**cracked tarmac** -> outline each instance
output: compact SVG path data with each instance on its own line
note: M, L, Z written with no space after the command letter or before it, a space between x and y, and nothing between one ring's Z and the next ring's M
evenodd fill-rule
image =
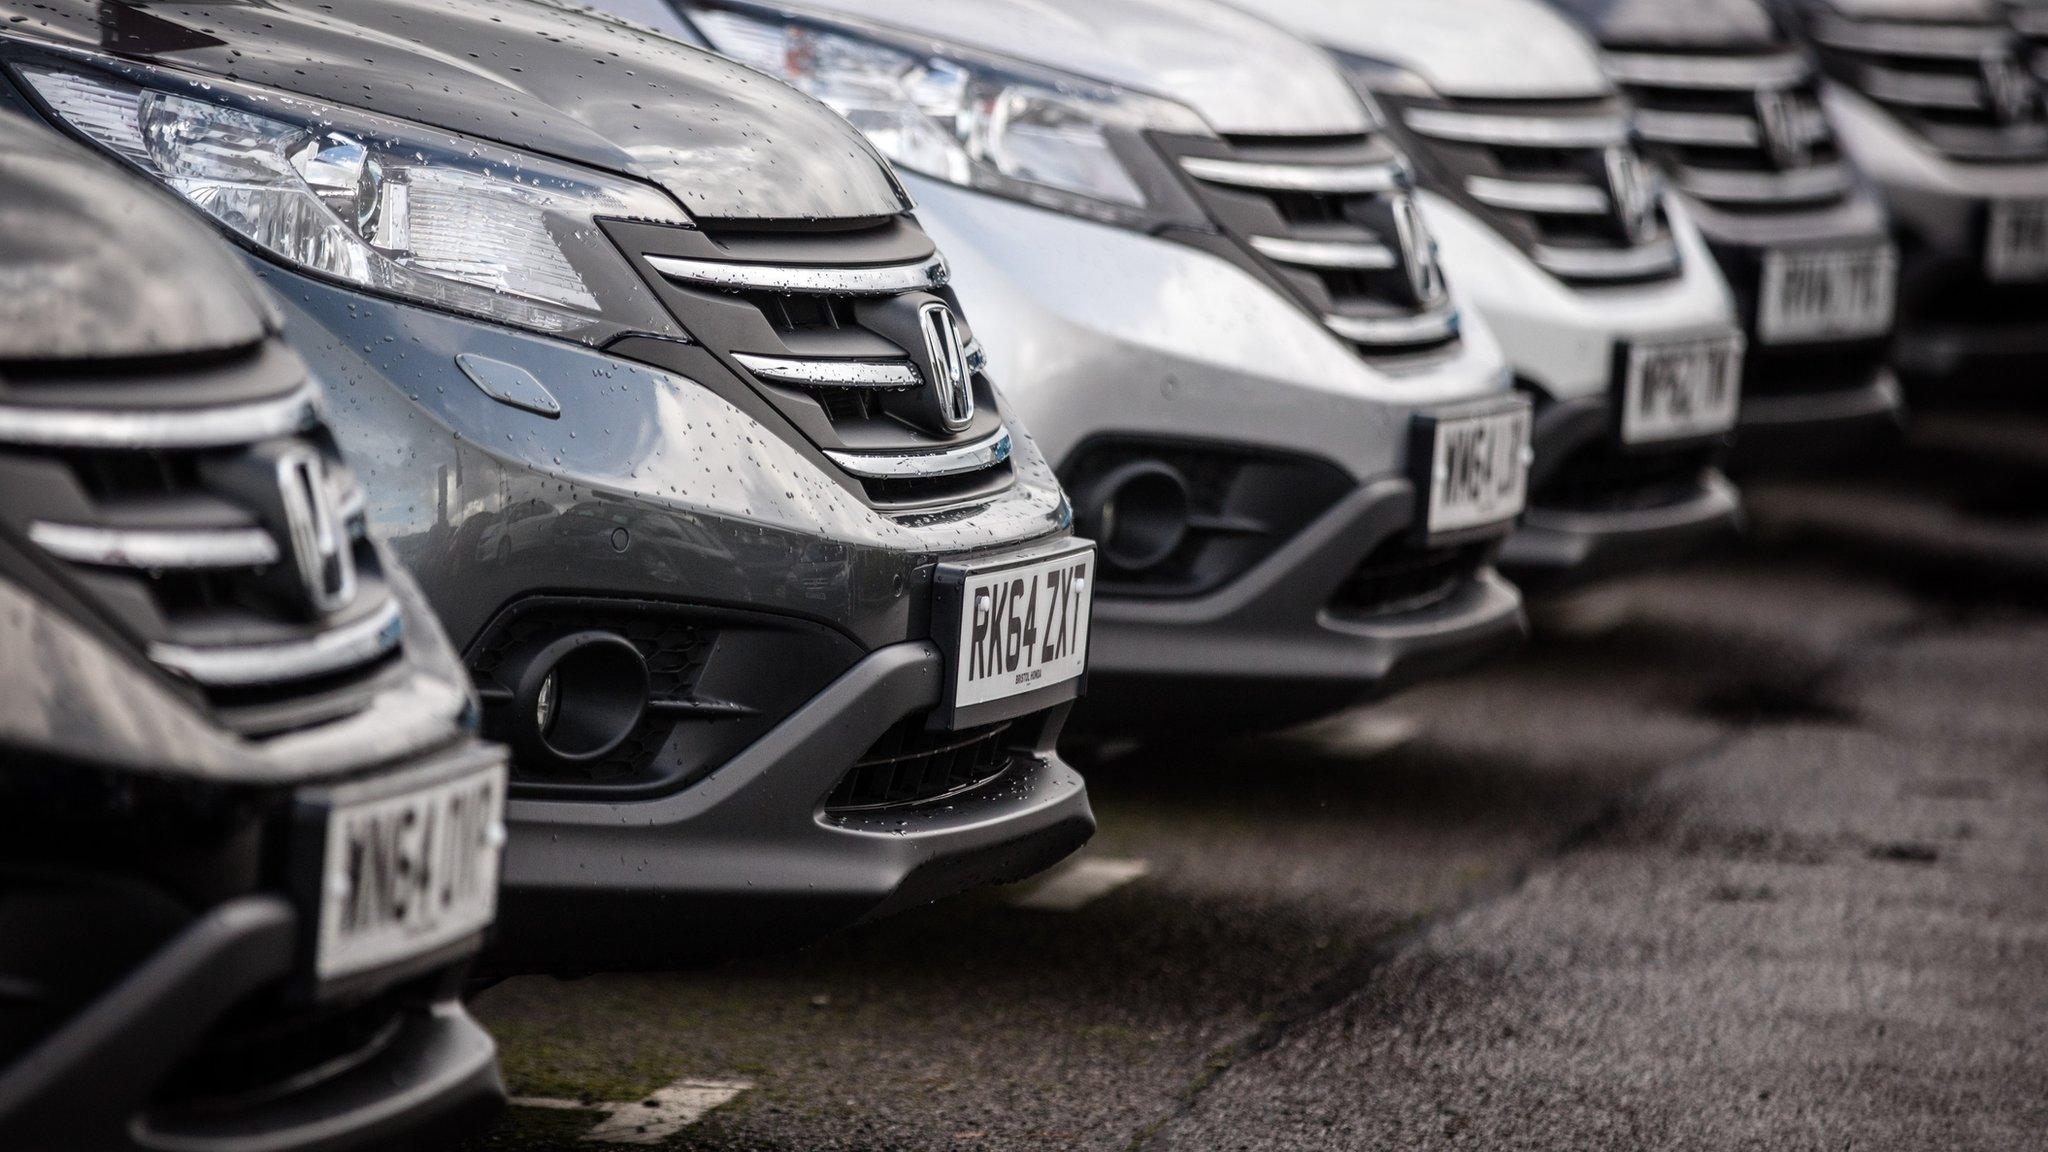
M1619 583L1542 608L1537 643L1501 665L1283 736L1215 745L1147 746L1087 767L1103 830L1084 855L1115 881L1072 909L1017 906L1015 892L979 893L858 929L798 954L683 974L513 980L482 995L478 1013L500 1038L512 1091L538 1097L622 1102L688 1079L753 1085L660 1146L688 1150L1572 1148L2048 1148L2048 567L2048 499L1986 501L1983 468L1942 470L1960 443L2032 480L2040 462L2008 425L1938 419L1904 467L1875 483L1801 481L1755 486L1756 542L1707 564ZM468 1150L572 1147L602 1113L516 1108Z

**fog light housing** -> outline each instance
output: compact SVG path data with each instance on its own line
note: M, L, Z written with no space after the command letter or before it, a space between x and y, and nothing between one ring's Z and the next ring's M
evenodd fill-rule
M1176 468L1157 460L1137 460L1117 466L1088 485L1077 505L1080 531L1095 539L1104 562L1124 572L1141 572L1166 562L1188 538L1191 498L1187 482Z
M616 633L592 630L568 634L528 648L514 657L514 716L521 718L508 736L518 755L563 765L599 761L619 748L642 722L649 694L649 671L636 645Z

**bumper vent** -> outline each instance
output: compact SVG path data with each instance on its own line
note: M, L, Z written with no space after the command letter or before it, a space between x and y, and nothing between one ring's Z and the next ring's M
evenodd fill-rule
M317 393L298 360L280 346L262 345L226 356L171 364L6 367L0 393L0 488L10 493L0 521L168 674L205 697L223 721L248 735L262 736L318 724L361 709L399 658L401 617L365 528L363 497L321 421Z
M1677 275L1681 260L1660 206L1659 182L1634 150L1623 110L1617 100L1412 102L1392 99L1401 121L1416 143L1416 154L1432 168L1433 183L1481 214L1519 244L1540 267L1566 282L1597 284L1652 281Z
M869 503L886 510L921 511L989 500L1011 487L1010 443L982 357L949 289L947 267L926 235L904 217L878 221L836 221L776 230L709 224L702 230L618 223L608 226L617 244L640 259L649 282L683 326L786 417L793 433L813 445Z
M1821 107L1812 66L1803 55L1791 50L1745 55L1614 52L1606 57L1607 72L1635 101L1637 128L1647 148L1667 169L1682 192L1727 211L1776 212L1811 210L1837 204L1851 193L1854 182Z
M1408 355L1448 347L1459 338L1459 318L1447 292L1434 248L1415 208L1406 162L1382 136L1328 137L1161 138L1161 142L1242 256L1283 285L1360 353L1371 357Z
M1015 756L1006 742L1010 725L1006 723L953 732L930 732L923 727L924 717L918 714L900 723L877 740L839 783L824 804L828 812L841 813L909 806L937 801L985 785L1008 771Z
M1488 561L1497 543L1493 541L1428 549L1405 541L1395 541L1375 549L1340 587L1330 605L1338 615L1356 618L1383 616L1426 609L1449 599L1477 575Z
M1699 497L1705 489L1707 473L1718 453L1713 447L1642 453L1626 453L1605 439L1585 444L1572 453L1540 482L1531 496L1531 508L1562 511L1597 512L1647 511L1677 506Z
M1921 22L1824 17L1813 22L1809 31L1826 70L1916 129L1937 148L1958 159L1989 162L2036 161L2048 155L2048 118L2044 118L2040 84L2026 59L2027 48L2016 28L2001 22Z

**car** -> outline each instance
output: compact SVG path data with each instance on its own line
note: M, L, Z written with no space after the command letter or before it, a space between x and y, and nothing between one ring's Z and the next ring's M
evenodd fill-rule
M2010 11L1986 0L1901 0L1886 4L1781 0L1775 10L1811 51L1824 78L1823 96L1843 150L1882 188L1896 220L1901 261L1900 326L1893 358L1920 403L1940 403L1960 392L2038 398L2038 376L2048 360L2048 203L2048 124L2031 44L2041 33L2038 17L2020 6Z
M1502 550L1502 567L1530 592L1553 592L1628 570L1675 561L1734 535L1740 520L1740 496L1717 466L1737 422L1746 347L1730 292L1685 206L1665 193L1633 144L1626 105L1601 70L1596 49L1572 26L1534 0L1362 0L1336 5L1300 0L1240 0L1242 6L1328 49L1411 158L1429 226L1442 245L1447 273L1468 290L1537 407L1529 513Z
M235 240L280 300L286 323L327 388L339 436L356 457L373 515L446 624L479 688L484 732L512 747L504 896L480 975L685 966L799 944L850 923L980 885L1026 877L1082 845L1095 827L1084 782L1054 749L1062 721L1085 681L1095 560L1050 469L994 387L936 250L884 160L826 107L708 53L536 0L370 0L175 9L5 1L0 46L16 101L176 191Z
M1138 0L1013 0L937 5L888 0L676 0L666 14L614 0L603 5L722 51L831 103L891 158L950 259L988 358L1073 496L1077 523L1101 548L1086 728L1104 736L1255 730L1301 721L1485 659L1517 644L1525 627L1518 592L1495 572L1491 558L1524 503L1528 414L1492 336L1443 276L1396 151L1324 56L1273 28L1219 5Z
M308 367L280 334L277 311L232 251L163 194L35 122L0 111L0 523L0 1146L14 1152L383 1150L443 1146L503 1103L493 1041L460 1004L463 974L494 914L506 779L504 750L475 738L475 698L463 667L416 589L365 525L360 488L329 432Z
M1898 305L1900 262L1883 196L1862 173L1823 104L1812 62L1759 0L1718 0L1712 4L1550 0L1600 41L1606 69L1631 100L1642 145L1682 196L1737 295L1750 346L1734 465L1753 472L1828 467L1875 454L1897 440L1905 421L1904 393L1888 359Z

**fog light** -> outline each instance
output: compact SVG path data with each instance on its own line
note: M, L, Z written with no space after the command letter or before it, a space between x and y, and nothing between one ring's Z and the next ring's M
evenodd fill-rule
M527 718L506 736L520 758L545 763L581 763L599 760L615 751L641 723L649 690L649 672L637 647L617 633L592 630L527 645L507 660L514 669L514 716Z
M1076 505L1080 531L1095 539L1105 563L1124 572L1139 572L1165 562L1182 546L1189 529L1190 495L1186 482L1177 470L1158 460L1140 460L1118 466L1087 486Z

